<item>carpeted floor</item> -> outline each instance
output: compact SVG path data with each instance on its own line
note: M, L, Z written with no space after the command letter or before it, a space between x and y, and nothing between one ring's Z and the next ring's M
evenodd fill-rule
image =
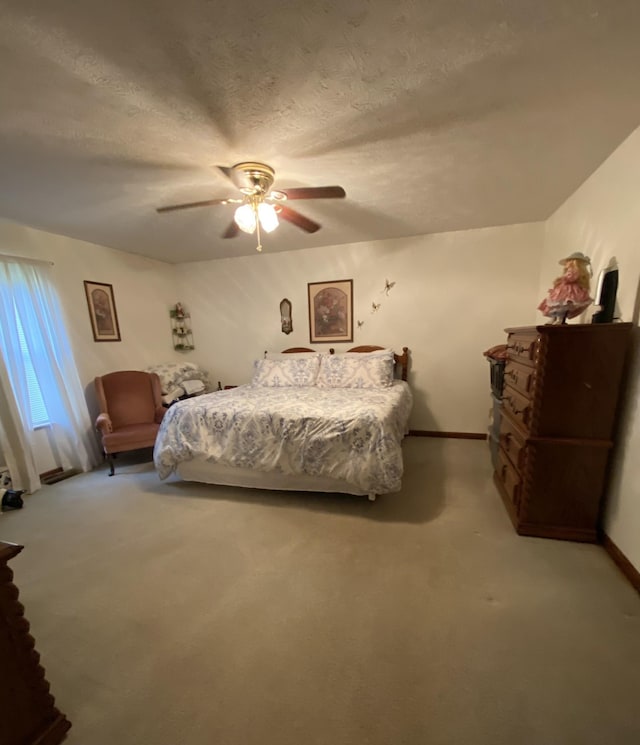
M405 475L403 492L371 502L357 497L254 491L159 480L151 463L122 459L113 479L103 469L48 486L27 499L24 510L0 516L0 537L27 546L11 564L56 702L73 723L68 745L602 745L636 745L640 740L640 598L599 546L516 536L492 483L489 451L486 442L409 438L405 442Z

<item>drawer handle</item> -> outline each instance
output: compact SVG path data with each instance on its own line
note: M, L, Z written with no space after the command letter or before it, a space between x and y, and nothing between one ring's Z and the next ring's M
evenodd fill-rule
M500 435L501 443L508 451L510 444L512 435L510 434L512 433L504 433Z
M518 415L522 414L525 410L524 408L520 409L518 409L513 399L509 396L507 396L505 400L508 402L509 406L514 414Z
M513 344L506 344L508 350L513 350L517 356L525 353L532 359L532 355L533 343L526 345L519 343Z

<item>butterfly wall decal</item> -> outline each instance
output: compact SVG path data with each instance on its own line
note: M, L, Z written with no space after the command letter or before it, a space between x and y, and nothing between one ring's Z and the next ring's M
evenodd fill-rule
M364 325L364 321L362 321L358 320L357 322L358 328L360 328Z
M395 281L391 282L387 279L385 279L385 286L382 291L383 292L388 296L389 295L389 291L394 287L396 283Z
M372 302L372 311L370 312L374 313L378 311L381 306L381 304L379 303Z

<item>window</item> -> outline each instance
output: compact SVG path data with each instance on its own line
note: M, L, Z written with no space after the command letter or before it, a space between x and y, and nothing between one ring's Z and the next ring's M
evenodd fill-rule
M0 398L9 404L0 406L0 426L17 437L9 439L6 455L20 475L21 487L33 492L41 486L37 464L41 448L47 446L57 466L85 471L99 461L99 454L81 382L64 322L64 317L50 268L50 261L0 254ZM31 436L34 429L47 432L48 437Z
M47 426L50 422L49 415L45 404L40 386L37 379L32 361L26 341L23 326L20 318L16 311L16 321L21 353L24 365L29 399L31 424L34 429L38 427Z

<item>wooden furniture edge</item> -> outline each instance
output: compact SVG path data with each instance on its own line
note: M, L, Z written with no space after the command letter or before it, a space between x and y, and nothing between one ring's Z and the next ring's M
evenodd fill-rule
M601 537L601 543L604 549L612 560L628 581L629 581L636 591L640 593L640 573L629 560L610 537L604 532Z
M517 534L523 536L590 543L597 543L598 537L595 530L548 525L541 523L528 523L519 519L516 509L496 472L494 471L493 480L503 504Z
M525 536L588 543L597 543L598 539L596 530L583 529L549 525L520 522L516 528L517 535Z
M518 519L516 509L505 489L496 471L493 471L493 480L499 495L503 503L509 518L512 524L517 533Z
M560 446L584 446L609 449L613 447L613 440L585 438L571 438L549 437L544 437L524 435L523 438L527 444L555 445ZM513 421L510 417L508 421Z
M71 727L71 723L64 714L58 712L58 715L54 721L48 726L47 730L40 735L31 745L59 745L65 738L67 733Z
M0 540L0 584L4 585L5 591L0 597L3 607L3 614L9 635L15 639L15 650L22 658L28 661L28 666L24 669L30 672L29 686L34 698L42 704L43 710L48 709L51 717L44 730L38 734L32 745L58 745L65 739L67 731L71 728L72 724L56 706L44 668L40 663L40 656L35 647L35 640L30 631L30 624L24 614L24 607L19 600L19 591L14 582L13 572L8 562L23 550L24 546Z
M21 552L24 548L24 546L17 544L12 543L5 541L0 541L0 560L8 561L14 557Z
M408 346L402 347L403 353L400 355L394 352L394 361L396 365L400 365L401 373L401 378L403 381L407 381L408 372L409 354ZM347 350L348 353L364 353L382 350L387 348L382 346L372 345L358 345ZM333 354L333 349L329 351Z

